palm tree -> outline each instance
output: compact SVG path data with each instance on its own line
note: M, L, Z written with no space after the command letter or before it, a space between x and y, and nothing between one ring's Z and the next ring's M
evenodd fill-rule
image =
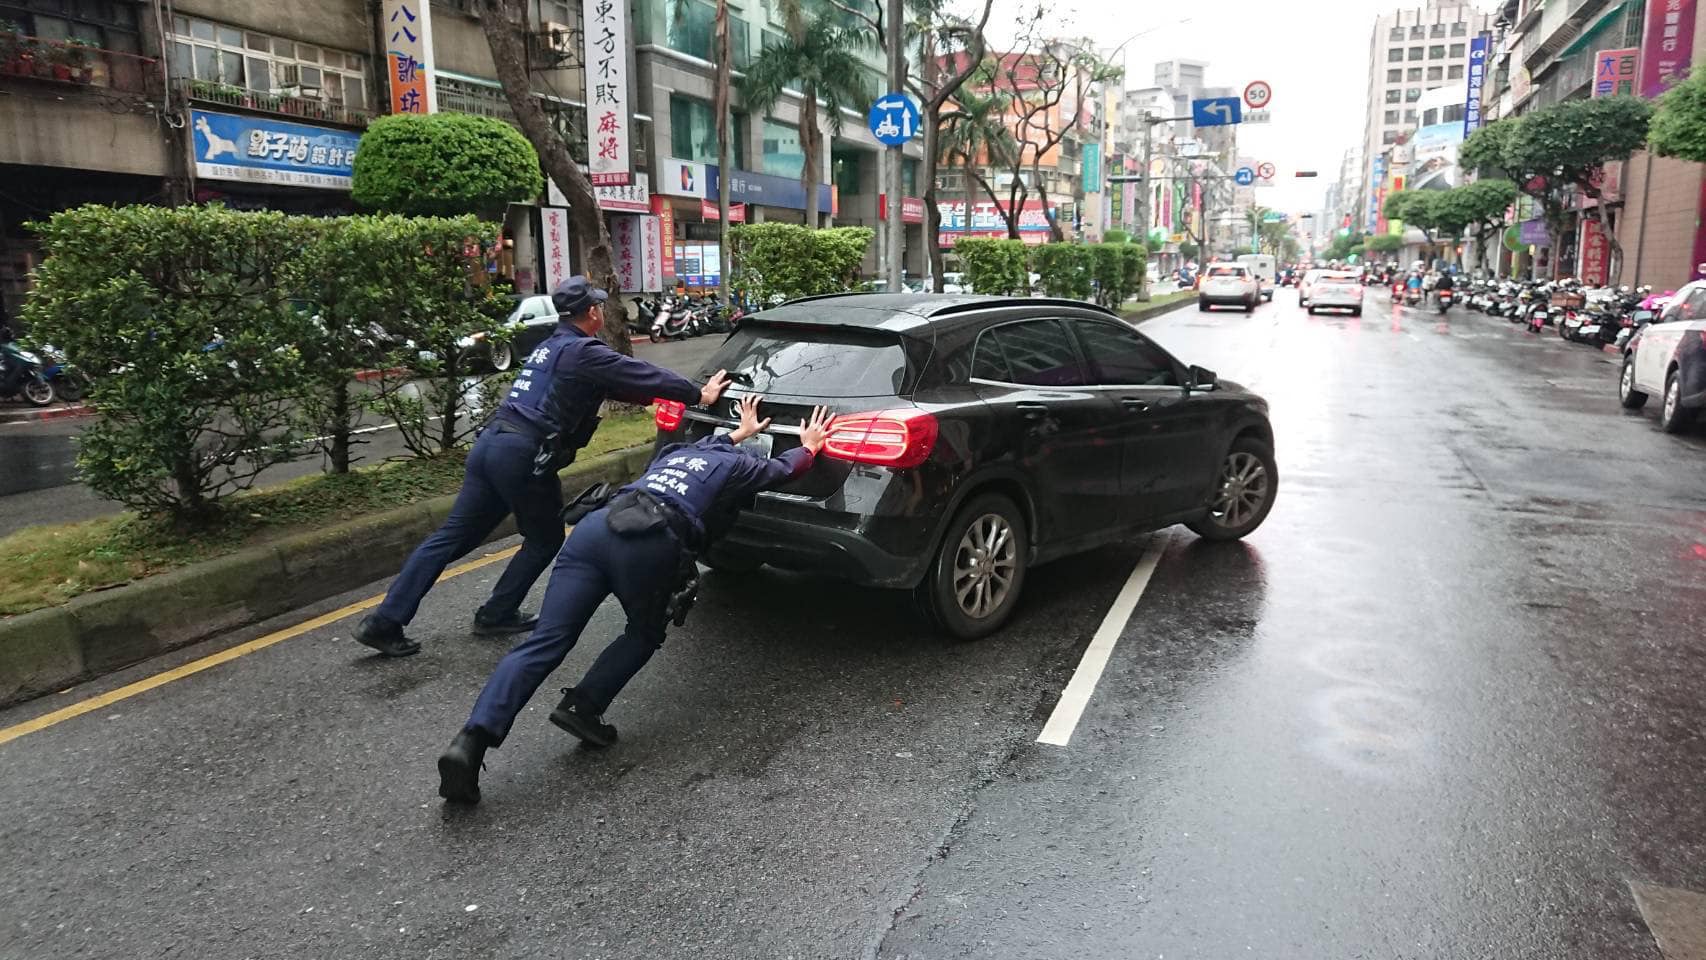
M816 227L819 212L817 184L820 178L822 133L818 103L820 97L829 116L831 132L841 134L843 107L864 114L873 96L865 81L864 62L860 55L874 46L868 31L842 26L823 16L807 18L799 11L797 21L790 19L784 6L785 20L799 28L797 34L790 33L779 43L766 47L748 68L738 87L749 109L759 114L769 110L781 99L786 88L796 88L801 96L798 130L803 158L801 181L806 194L806 225Z
M943 116L942 153L960 158L965 180L967 230L973 201L973 184L980 185L999 211L1003 208L988 181L977 169L980 155L993 167L1010 167L1018 144L1008 123L1012 97L1010 93L993 89L977 90L968 85L960 90L954 110ZM1002 214L1012 229L1014 212L1006 211Z

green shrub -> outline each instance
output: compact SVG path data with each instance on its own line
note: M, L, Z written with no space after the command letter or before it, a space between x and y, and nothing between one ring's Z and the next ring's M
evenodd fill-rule
M1022 241L985 238L963 238L956 241L954 249L960 260L965 277L974 292L981 294L1002 295L1023 295L1029 292L1028 250Z
M1045 292L1052 297L1086 299L1092 294L1092 248L1077 244L1049 243L1032 249L1032 263Z
M875 232L867 227L845 227L813 230L799 224L763 223L731 226L729 233L735 262L729 278L733 287L764 304L775 296L789 299L852 290Z
M362 136L353 165L352 198L361 205L383 212L425 216L476 215L491 219L501 215L507 203L532 201L545 188L537 154L525 137L511 125L497 118L455 113L389 115L374 119Z
M1130 242L1131 234L1127 231L1115 228L1104 231L1103 236L1103 242L1110 244L1124 244Z
M300 389L304 358L297 345L309 341L309 315L289 302L288 267L312 239L306 220L275 213L239 213L219 207L110 207L91 205L57 213L46 222L32 224L47 254L23 314L35 338L56 344L93 376L86 400L99 416L80 435L78 461L83 480L97 492L146 514L168 514L177 520L205 521L220 498L250 485L262 470L295 454L292 398Z

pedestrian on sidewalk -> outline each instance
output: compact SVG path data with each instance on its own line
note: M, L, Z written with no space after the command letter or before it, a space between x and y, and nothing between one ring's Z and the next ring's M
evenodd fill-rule
M559 666L605 598L614 592L628 617L625 629L598 657L578 685L567 688L550 721L592 746L605 747L615 742L618 731L602 719L613 700L661 646L669 619L682 620L671 601L682 597L683 577L696 578L695 556L731 525L738 510L758 492L782 485L808 470L825 441L830 415L820 406L802 426L799 446L767 459L740 447L741 442L769 427L770 419L758 420L760 396L749 395L740 402L740 424L734 432L664 449L640 478L576 524L556 562L544 598L538 626L502 659L480 694L467 722L439 760L440 796L457 803L478 803L478 778L485 750L502 744L514 720L546 677Z
M414 655L421 647L403 633L424 597L448 565L478 546L511 513L524 542L499 579L488 601L473 614L476 635L503 635L530 631L539 618L522 614L518 606L564 542L563 503L558 471L572 462L600 424L599 409L606 399L648 405L655 397L693 404L712 404L728 386L722 370L702 387L662 367L622 355L598 339L607 293L578 274L565 280L552 294L560 325L531 353L508 394L478 438L467 460L464 483L444 525L413 552L378 608L358 625L354 638L387 658Z

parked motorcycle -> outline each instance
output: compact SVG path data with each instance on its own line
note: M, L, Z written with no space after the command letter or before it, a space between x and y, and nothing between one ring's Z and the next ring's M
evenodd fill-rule
M659 343L666 339L685 339L688 325L687 311L674 297L665 300L654 316L649 332L650 342Z
M52 383L44 376L41 360L36 354L25 350L14 340L0 341L0 399L21 398L32 405L40 407L52 404L56 398L56 392Z

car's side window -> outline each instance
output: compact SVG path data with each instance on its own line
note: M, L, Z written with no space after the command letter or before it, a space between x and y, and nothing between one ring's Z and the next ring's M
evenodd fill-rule
M1010 370L1000 345L992 331L987 331L979 336L974 348L971 372L972 378L996 382L1013 382Z
M1033 320L1006 324L986 331L980 336L978 352L982 354L984 342L991 341L998 346L1009 368L1005 378L989 378L1030 386L1079 386L1087 383L1076 352L1062 324L1056 320Z
M1100 385L1145 386L1179 386L1174 366L1166 354L1147 341L1137 332L1109 322L1089 320L1072 320L1073 326L1079 337L1090 364L1094 382Z

